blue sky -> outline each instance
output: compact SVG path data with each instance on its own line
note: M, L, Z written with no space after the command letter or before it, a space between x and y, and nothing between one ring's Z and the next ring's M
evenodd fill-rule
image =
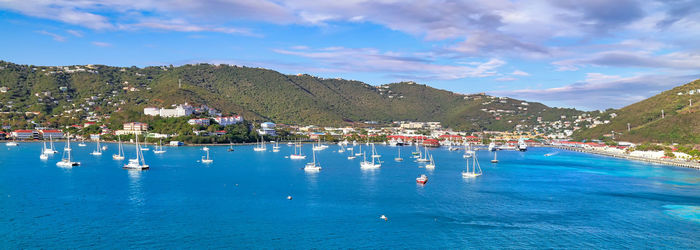
M101 64L120 66L180 65L190 63L221 63L269 68L288 74L305 73L322 77L338 77L363 81L374 85L410 80L461 93L486 93L543 102L548 105L591 109L619 108L700 77L700 4L691 0L657 1L617 0L587 0L516 1L504 0L443 1L352 0L323 2L306 0L203 0L195 1L173 0L76 0L0 0L0 60L24 64L50 65Z

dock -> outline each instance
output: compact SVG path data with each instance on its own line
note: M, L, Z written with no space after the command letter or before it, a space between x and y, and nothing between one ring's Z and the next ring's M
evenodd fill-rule
M587 153L600 155L630 160L651 163L672 166L697 169L700 170L700 162L687 161L683 160L669 159L658 159L642 157L620 154L598 150L595 150L577 147L547 145L543 147L549 147L561 149L571 151Z

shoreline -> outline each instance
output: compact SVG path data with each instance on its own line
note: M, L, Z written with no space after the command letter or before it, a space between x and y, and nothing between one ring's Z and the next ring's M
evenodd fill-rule
M618 158L633 161L657 164L669 166L696 169L700 170L700 162L686 161L670 159L665 159L649 158L616 153L598 150L574 147L547 145L539 145L531 147L554 148L570 151L585 153L603 156ZM167 144L162 145L166 147L192 147L215 146L242 146L257 145L257 142L252 142L248 143L231 143L233 144L221 143L195 144L186 144L178 146L174 146ZM20 143L42 143L48 141L40 140L35 140L31 141L16 141ZM117 141L100 141L100 143L117 144ZM315 144L315 141L308 141L306 142L299 142L303 144ZM139 143L144 146L151 145L158 145L155 143ZM135 143L127 141L122 141L123 144L135 144ZM281 145L287 145L287 141L281 141ZM55 140L55 142L65 142L65 140ZM333 145L337 143L324 144L327 145ZM93 143L96 141L87 141Z
M577 152L587 153L592 154L623 159L642 162L658 164L676 167L682 167L687 168L696 169L700 170L700 163L697 162L668 159L661 159L641 157L622 154L597 150L581 148L574 147L558 146L548 145L544 145L540 147L548 147Z

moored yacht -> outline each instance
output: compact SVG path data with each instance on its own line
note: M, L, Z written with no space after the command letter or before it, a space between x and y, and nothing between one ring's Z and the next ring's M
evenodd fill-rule
M71 154L70 142L70 138L68 138L66 144L66 146L64 150L62 160L56 163L57 166L62 167L72 168L74 166L79 166L81 162L76 162L72 161Z
M462 177L465 178L473 178L482 175L482 171L479 164L476 154L472 156L472 163L471 170L469 164L469 159L467 159L466 164L466 170L462 172Z
M254 147L254 151L258 152L265 151L267 149L264 142L264 138L265 137L261 136L261 139L259 143Z
M422 176L416 178L416 182L419 184L426 184L428 180L428 177L424 174L420 175Z
M100 142L99 138L98 138L96 146L96 149L91 153L90 153L91 155L100 156L102 155L102 147L100 146Z
M145 164L145 160L142 152L142 148L139 145L138 140L138 136L136 136L136 158L134 159L129 159L128 163L123 166L124 169L135 170L144 170L149 169L149 165Z
M210 159L209 152L211 151L207 150L206 153L206 157L204 156L202 156L201 162L204 163L212 163L213 161L213 159Z
M303 155L302 148L303 145L300 143L299 143L294 146L294 153L289 156L290 159L305 159L306 157L307 156ZM297 151L298 148L298 153Z
M436 166L432 155L430 155L429 159L429 163L425 165L426 170L427 169L431 169L429 170L435 169Z
M367 161L366 156L367 155L363 154L363 161L360 163L361 169L376 169L381 167L381 164L375 162L375 157L371 157L371 162L369 161Z
M46 148L45 146L44 154L51 155L59 152L55 150L52 138L52 136L50 136L49 147L50 148Z
M160 140L159 144L155 146L153 153L156 154L162 154L166 152L163 148L162 144L162 140Z
M398 154L396 158L394 160L398 162L404 161L403 160L403 158L401 158L401 153L400 149L401 149L399 146L398 150Z
M125 159L124 154L122 143L119 136L118 137L118 154L113 154L112 158L115 160L123 160Z
M312 150L313 160L313 162L310 162L305 165L304 169L305 171L314 172L320 171L322 168L316 161L315 151Z

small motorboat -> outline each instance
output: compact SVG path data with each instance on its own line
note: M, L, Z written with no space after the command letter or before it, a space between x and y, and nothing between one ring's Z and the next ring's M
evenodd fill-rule
M424 174L423 173L420 177L416 178L416 182L419 184L426 184L428 180L428 177Z

